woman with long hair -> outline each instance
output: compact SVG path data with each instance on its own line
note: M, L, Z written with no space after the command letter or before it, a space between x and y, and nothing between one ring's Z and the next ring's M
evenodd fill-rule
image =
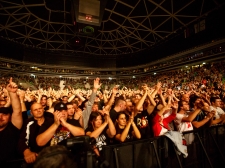
M96 139L96 142L94 148L97 148L99 152L101 152L104 145L108 145L110 140L110 138L112 138L115 136L116 132L115 127L109 115L109 112L104 110L103 111L104 117L98 112L92 112L90 115L88 124L88 128L85 130L86 134L87 135L91 137ZM95 151L99 156L99 153Z
M133 111L129 118L129 119L128 123L127 120L126 116L124 112L119 112L121 113L118 113L116 121L116 133L115 140L119 142L125 142L132 141L134 138L139 139L141 138L141 136L140 132L137 127L133 120L134 120L134 115Z

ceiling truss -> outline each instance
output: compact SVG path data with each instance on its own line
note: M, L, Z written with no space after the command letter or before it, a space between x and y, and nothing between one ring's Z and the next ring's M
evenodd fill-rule
M127 0L121 0L109 1L105 9L103 20L101 26L95 33L93 36L85 36L76 32L71 18L71 12L69 9L70 0L44 0L40 1L20 0L0 0L1 9L0 10L0 35L27 46L57 51L60 50L98 55L118 55L126 53L134 53L146 49L171 36L177 33L182 29L205 16L210 12L214 10L219 6L225 3L221 1L207 0L192 0L188 1L172 0L139 0L135 3ZM74 39L78 39L82 42L80 45L76 45ZM57 6L57 3L61 3L63 1L64 6ZM55 8L50 8L54 2L56 4Z

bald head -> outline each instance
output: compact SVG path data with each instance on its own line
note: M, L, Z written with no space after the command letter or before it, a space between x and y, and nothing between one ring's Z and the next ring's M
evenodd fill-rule
M116 100L115 104L115 108L113 108L117 110L115 111L124 111L126 108L126 104L125 100L121 99L117 99L119 100Z
M43 117L44 113L44 111L43 106L39 103L34 103L33 105L32 103L31 110L31 114L32 114L34 118L39 118Z

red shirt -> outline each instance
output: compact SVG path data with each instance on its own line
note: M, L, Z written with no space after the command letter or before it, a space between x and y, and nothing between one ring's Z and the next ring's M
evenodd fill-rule
M153 119L153 128L154 136L159 136L162 129L162 126L161 126L159 121L161 117L161 115L160 117L157 113ZM163 122L162 120L163 125L166 129L170 130L169 126L167 125L176 118L176 114L174 113L171 114L171 115L166 118L163 118Z

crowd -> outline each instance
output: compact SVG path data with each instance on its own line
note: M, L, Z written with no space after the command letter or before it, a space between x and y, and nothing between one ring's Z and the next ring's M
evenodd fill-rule
M193 54L187 55L177 58L172 58L164 61L162 60L158 63L155 64L148 67L143 68L126 70L114 71L115 72L109 71L89 70L77 70L72 68L68 69L58 68L53 68L55 67L49 68L37 67L26 65L17 64L13 63L9 63L5 61L1 61L0 64L3 67L10 69L17 69L21 71L33 73L37 72L46 73L72 74L74 75L78 74L95 75L99 75L128 74L137 74L150 71L153 70L157 70L163 67L172 66L170 65L174 66L177 64L187 62L201 58L211 55L224 52L225 48L225 46L221 45L220 47L216 47L203 51L197 52Z
M207 85L211 86L217 83L224 82L225 77L224 66L224 61L222 60L218 62L210 62L200 65L188 67L188 66L178 69L171 70L144 76L132 76L127 79L117 78L101 79L102 86L100 87L103 89L111 89L115 85L120 85L120 89L121 88L125 87L129 89L138 89L141 84L144 83L149 84L147 85L152 86L159 81L162 82L162 86L165 87L165 86L170 87L174 89L179 89L184 86L188 87L188 84L192 83L196 83L197 85L202 82L203 79L207 81ZM66 89L72 88L86 90L90 89L92 79L87 77L77 77L72 74L71 73L71 77L49 77L30 75L26 75L12 74L4 75L1 77L0 86L5 87L7 83L7 79L13 77L15 82L18 83L20 89L26 90L29 86L31 90L37 90L41 88L44 90L51 88L55 90L61 90L61 88Z
M187 134L183 137L181 132L207 127L213 125L225 123L225 85L224 80L225 70L223 62L218 62L200 66L194 69L176 70L172 71L145 77L123 80L109 80L91 79L53 78L22 76L18 76L14 75L15 79L13 78L2 77L1 82L0 105L0 164L7 167L8 162L22 157L28 165L41 164L36 161L42 162L38 158L41 151L49 146L57 146L69 138L85 135L96 140L92 146L97 156L101 156L104 145L116 144L163 135L167 136L171 136L171 131L178 133L181 138L185 139L181 152L187 157L184 146L192 144L194 140L194 134ZM25 88L21 87L19 83L22 80L32 81L37 89ZM53 86L58 83L58 87ZM220 130L222 134L225 130Z

